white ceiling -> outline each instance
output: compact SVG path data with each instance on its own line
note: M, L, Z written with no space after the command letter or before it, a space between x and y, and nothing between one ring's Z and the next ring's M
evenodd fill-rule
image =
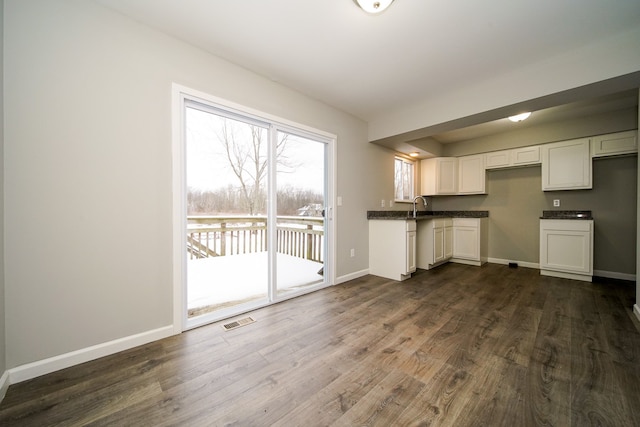
M518 69L593 43L598 40L639 26L640 20L640 0L542 0L531 2L508 0L396 0L387 11L375 16L365 13L349 0L94 0L99 3L241 66L367 121L420 102L433 96L445 94L463 84L467 86L487 79L499 72Z

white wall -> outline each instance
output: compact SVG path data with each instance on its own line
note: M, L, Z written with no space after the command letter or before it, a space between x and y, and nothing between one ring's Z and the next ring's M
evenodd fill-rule
M338 194L344 197L344 206L338 209L338 276L344 276L367 269L367 210L369 164L376 164L381 149L366 142L366 124L350 116L91 3L79 0L7 0L5 10L5 202L7 368L11 368L170 325L172 320L171 86L173 82L338 135ZM344 257L353 246L360 257Z

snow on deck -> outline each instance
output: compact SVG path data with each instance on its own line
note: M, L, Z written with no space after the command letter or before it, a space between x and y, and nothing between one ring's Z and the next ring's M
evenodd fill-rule
M221 304L233 301L241 301L251 298L258 298L267 296L267 282L268 278L267 263L267 252L255 253L188 260L187 267L188 309ZM297 257L277 253L277 287L279 291L296 289L300 287L321 283L324 277L317 272L322 268L324 264Z

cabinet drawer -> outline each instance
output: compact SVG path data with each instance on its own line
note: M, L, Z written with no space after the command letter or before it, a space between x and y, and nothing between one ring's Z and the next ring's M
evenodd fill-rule
M547 230L574 231L590 231L592 227L593 221L591 220L575 220L569 219L565 220L549 219L541 219L540 222L541 228Z
M452 224L455 227L478 227L479 223L479 219L477 218L454 218Z

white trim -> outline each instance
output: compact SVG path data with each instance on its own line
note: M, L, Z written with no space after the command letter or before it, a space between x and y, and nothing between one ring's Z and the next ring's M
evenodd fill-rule
M588 282L592 282L592 276L588 275L569 273L550 270L540 269L540 274L546 276L563 278L567 279L583 281Z
M638 304L634 304L633 309L633 311L637 319L640 321L640 306L639 308Z
M0 378L0 403L3 400L10 385L9 381L10 377L9 371L4 371L3 375Z
M186 197L184 193L185 169L185 153L182 146L184 104L184 100L180 86L173 84L172 89L172 221L172 225L173 293L173 321L174 333L179 333L186 329L186 306L187 302L186 291L182 285L186 280L186 270L184 253L186 252L186 226L184 222L186 208L185 203Z
M539 269L539 264L537 263L528 262L509 259L489 258L486 260L490 263L498 264L507 265L512 262L517 264L521 267Z
M164 327L129 336L49 358L19 366L8 370L9 374L10 384L14 384L76 365L100 358L168 337L176 334L173 324Z
M335 285L341 284L346 282L352 280L362 277L369 274L369 269L366 269L351 273L350 273L346 275L340 276L336 278Z
M636 281L636 275L634 274L615 272L599 270L593 270L593 276L616 279L624 280L629 281Z

